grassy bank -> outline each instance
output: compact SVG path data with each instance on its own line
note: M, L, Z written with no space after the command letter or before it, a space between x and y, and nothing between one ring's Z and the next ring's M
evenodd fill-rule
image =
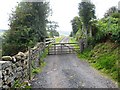
M69 43L75 43L78 42L74 39L76 38L70 37Z
M41 54L40 63L39 62L40 66L41 67L33 68L32 69L32 74L33 76L38 73L42 72L42 68L47 64L44 62L44 59L47 57L48 51L47 47L44 52Z
M55 40L56 43L58 43L65 37L63 36L59 36L61 37L56 37Z
M76 43L78 42L74 39L76 38L70 37L69 43ZM75 44L73 44L71 45L75 48L79 48L79 45Z
M118 72L120 69L119 67L118 69L118 61L120 60L119 56L118 51L120 48L120 46L119 46L115 44L110 42L105 42L107 43L101 43L96 45L92 50L90 49L86 49L83 53L79 54L78 53L78 57L83 59L84 60L88 60L89 63L91 63L91 65L102 72L107 74L107 76L109 76L116 81L118 81L118 79L120 79Z

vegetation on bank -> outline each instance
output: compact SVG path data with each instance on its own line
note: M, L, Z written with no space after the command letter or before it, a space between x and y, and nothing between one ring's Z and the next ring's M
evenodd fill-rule
M78 42L74 39L76 38L70 37L69 43L75 43Z
M93 49L89 48L85 50L81 53L78 54L78 57L84 60L86 60L93 66L102 72L106 73L107 75L112 77L114 80L118 82L119 77L120 79L118 71L120 71L120 68L118 68L118 63L120 60L118 50L120 50L120 46L117 44L115 44L109 41L108 41L104 43L100 43L96 45Z
M58 36L60 37L55 37L55 42L58 43L65 37L63 36Z
M79 9L78 7L79 12L79 16L75 16L71 22L73 31L71 32L70 36L75 38L76 40L80 41L80 45L82 46L81 53L79 53L78 57L86 60L99 70L109 75L110 76L120 84L120 66L119 68L120 60L119 54L120 46L120 26L119 28L120 20L120 14L118 8L113 6L108 10L106 12L103 18L99 19L96 19L95 12L95 7L93 3L89 1L87 1L87 2L83 0L80 4L79 2Z
M48 53L48 49L46 47L45 49L41 55L40 54L41 58L40 56L40 62L39 63L40 67L34 68L32 68L32 72L33 78L35 74L42 72L42 69L46 64L44 60L46 57Z
M70 38L69 43L78 43L75 38L71 37L68 38ZM79 45L77 44L71 44L71 46L73 46L75 48L79 48ZM79 52L79 51L78 50L78 52Z

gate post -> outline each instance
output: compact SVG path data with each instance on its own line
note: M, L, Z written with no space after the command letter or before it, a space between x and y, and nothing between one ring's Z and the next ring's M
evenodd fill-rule
M61 44L61 55L62 53L62 42Z
M56 54L56 44L54 42L54 54Z
M49 54L49 43L48 45L48 56Z
M82 53L84 49L84 43L83 39L80 39L79 44L80 42L80 53Z
M31 80L31 51L29 46L28 48L29 52L28 57L28 70L29 80Z

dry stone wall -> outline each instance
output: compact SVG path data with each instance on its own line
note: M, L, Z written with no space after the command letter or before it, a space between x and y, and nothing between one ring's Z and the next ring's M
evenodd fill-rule
M16 55L11 57L12 56L3 56L1 60L0 61L0 87L4 88L8 88L13 86L16 80L20 80L18 81L22 82L29 79L29 70L30 72L29 67L30 65L28 64L32 64L28 61L31 60L33 60L38 62L38 61L40 57L39 55L41 50L43 50L44 46L43 45L45 44L41 43L38 43L35 47L26 52L27 53L20 52Z
M25 54L21 52L20 51L17 55L12 57L8 56L4 56L2 57L2 61L0 61L0 87L7 88L11 87L13 86L15 81L18 80L22 82L26 79L27 79L28 75L28 70L27 72L28 68L28 56Z

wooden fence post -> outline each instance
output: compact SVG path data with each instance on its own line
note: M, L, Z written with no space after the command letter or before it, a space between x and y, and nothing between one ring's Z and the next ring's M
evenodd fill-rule
M28 70L29 80L31 80L31 71L32 73L31 68L31 51L30 47L28 48L29 52L29 56L28 54L29 58L28 61L29 59L28 63L29 67L28 65Z
M54 43L54 54L56 54L56 45Z
M79 43L80 47L80 53L82 53L84 49L84 43L83 39L80 39Z
M49 51L50 53L49 48L49 43L48 46L48 55L50 54Z
M38 67L41 65L41 60L42 52L44 49L43 50L44 43L45 42L39 44L39 49L38 53L39 55L39 59L38 64L39 62Z
M62 53L62 43L61 45L61 55Z
M46 39L44 39L43 47L45 50L46 44Z

